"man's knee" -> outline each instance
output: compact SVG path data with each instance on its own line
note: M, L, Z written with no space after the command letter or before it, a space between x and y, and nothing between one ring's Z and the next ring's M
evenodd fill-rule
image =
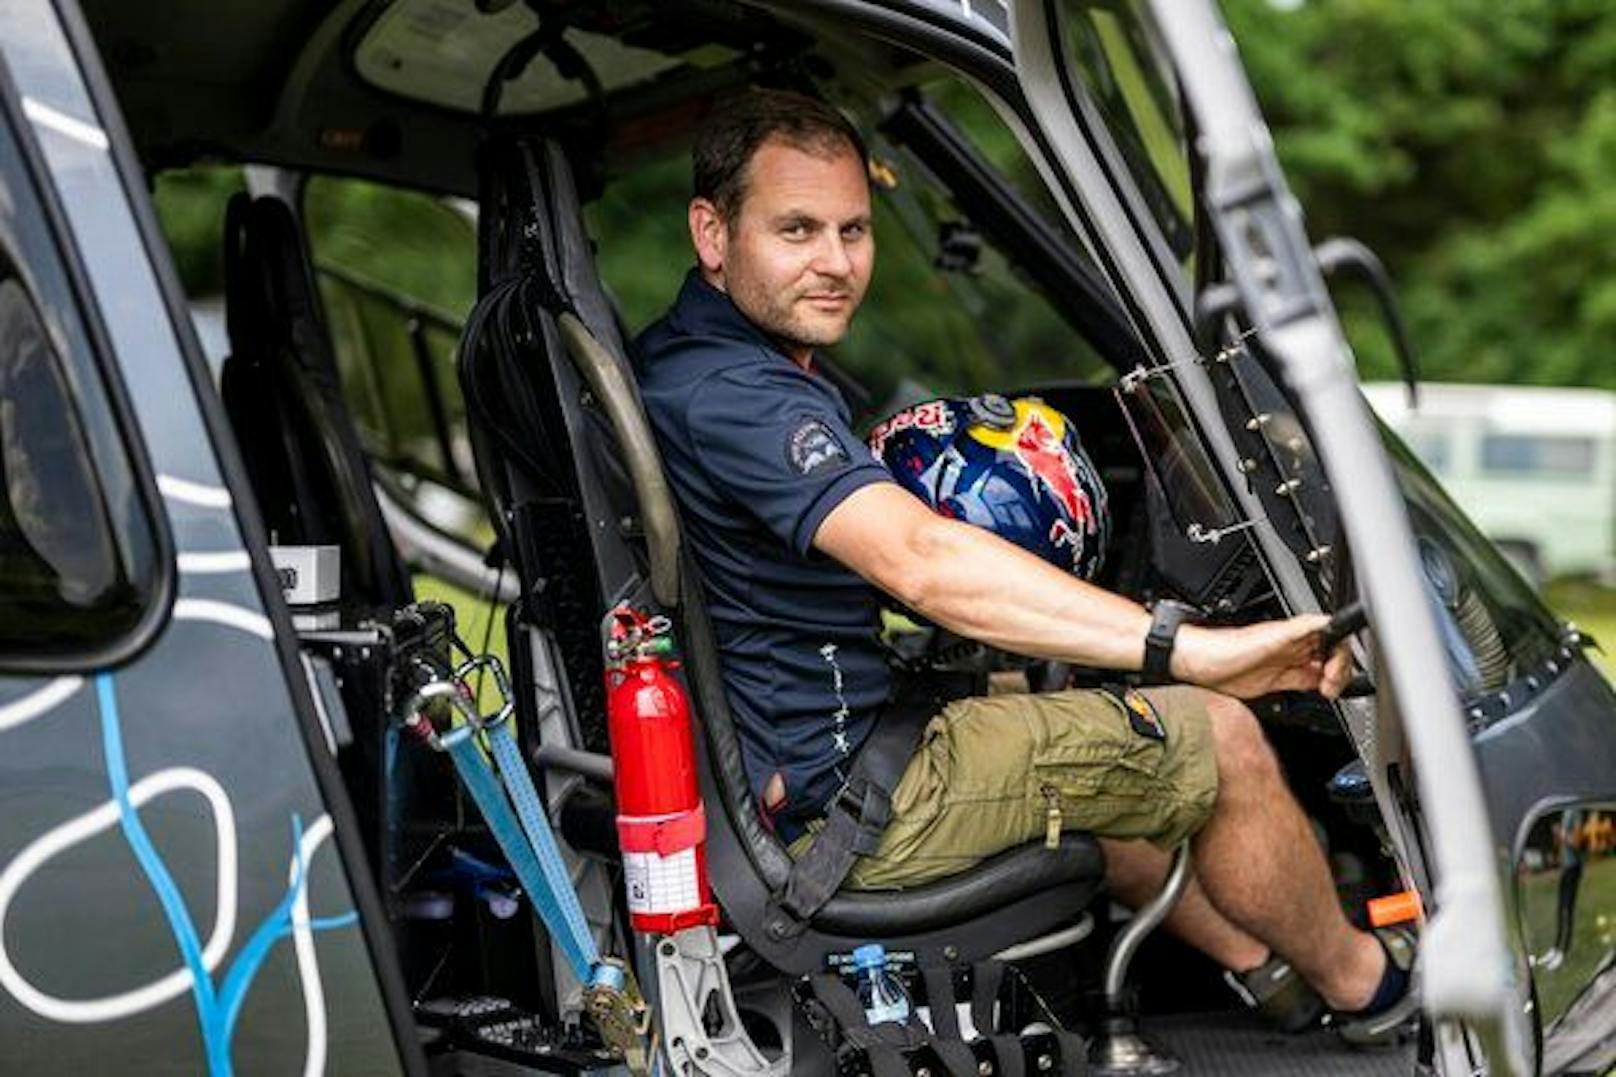
M1230 697L1208 692L1206 704L1211 723L1221 789L1238 788L1256 781L1279 778L1278 761L1264 734L1257 718L1242 702Z

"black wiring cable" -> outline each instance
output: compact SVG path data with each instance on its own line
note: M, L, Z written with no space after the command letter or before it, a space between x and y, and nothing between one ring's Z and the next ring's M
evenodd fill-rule
M489 596L485 629L478 651L478 656L487 656L491 640L492 632L506 565L505 558L501 557L494 584ZM473 699L481 706L481 692L486 671L486 666L479 666L476 680L473 690Z

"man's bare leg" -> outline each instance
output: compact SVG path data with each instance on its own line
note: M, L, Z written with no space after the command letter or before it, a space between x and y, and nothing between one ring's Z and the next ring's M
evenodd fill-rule
M1240 973L1256 967L1269 958L1269 946L1234 924L1211 904L1196 875L1192 873L1183 893L1161 926L1183 941L1206 954L1224 968ZM1100 843L1105 854L1107 891L1118 901L1133 908L1141 906L1161 891L1170 865L1170 854L1142 841L1125 842L1101 838Z
M1286 958L1335 1010L1351 1011L1363 1008L1373 998L1385 968L1385 953L1373 936L1353 928L1341 910L1328 869L1310 825L1286 785L1277 760L1253 714L1235 699L1207 694L1219 774L1219 794L1210 820L1193 840L1195 865L1208 901L1230 921Z

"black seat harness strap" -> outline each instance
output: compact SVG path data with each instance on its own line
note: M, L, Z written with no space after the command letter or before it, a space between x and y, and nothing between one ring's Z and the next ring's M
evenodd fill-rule
M807 978L808 987L842 1034L837 1053L863 1051L873 1077L907 1077L911 1072L915 1051L924 1048L933 1053L949 1077L973 1077L982 1071L978 1054L963 1037L956 1006L955 969L942 964L920 969L930 1014L931 1032L914 1012L904 1021L871 1025L853 990L836 973L820 973ZM970 1011L977 1035L993 1050L996 1077L1024 1077L1028 1069L1023 1039L1013 1031L997 1032L995 1007L999 1000L1006 970L1002 963L990 960L972 964ZM1087 1047L1082 1038L1058 1028L1051 1030L1059 1053L1059 1073L1066 1077L1080 1077L1087 1073ZM1040 1069L1049 1064L1041 1058Z
M958 1018L952 970L948 966L932 965L921 969L926 989L926 995L935 1037L931 1045L947 1068L953 1072L978 1073L979 1064L974 1053L964 1041Z
M983 961L972 965L972 993L971 1006L972 1022L981 1035L987 1039L993 1050L997 1063L996 1073L1001 1077L1024 1077L1025 1061L1021 1037L1013 1032L999 1032L994 1011L1003 985L1005 966L997 961Z
M971 1006L971 1014L974 1025L984 1035L990 1035L996 1028L994 1008L999 996L1006 968L999 961L981 961L972 966L973 980Z
M987 1038L993 1050L997 1063L996 1074L1000 1077L1024 1077L1026 1068L1022 1041L1018 1035L1011 1033L995 1033Z
M901 700L881 715L857 756L849 778L827 807L825 822L806 851L795 862L783 888L770 903L767 930L778 939L788 939L804 930L813 916L836 893L858 857L874 855L891 815L891 797L938 702L925 696Z

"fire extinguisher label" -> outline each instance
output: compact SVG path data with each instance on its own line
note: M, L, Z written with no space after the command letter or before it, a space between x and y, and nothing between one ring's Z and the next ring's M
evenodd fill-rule
M665 857L655 853L623 851L623 863L628 903L631 914L657 914L682 912L701 906L695 848L689 848Z

